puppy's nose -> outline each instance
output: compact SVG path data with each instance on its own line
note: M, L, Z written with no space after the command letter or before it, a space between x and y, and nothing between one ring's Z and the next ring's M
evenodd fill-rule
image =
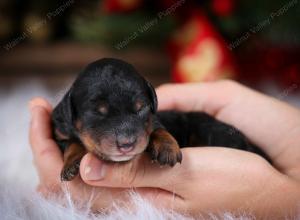
M118 148L122 153L126 153L132 151L136 142L137 139L134 137L128 138L124 138L124 137L122 138L118 138L117 143Z

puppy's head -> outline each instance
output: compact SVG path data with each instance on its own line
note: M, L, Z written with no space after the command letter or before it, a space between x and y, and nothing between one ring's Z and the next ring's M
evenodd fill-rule
M71 88L69 96L69 102L72 118L70 119L78 136L87 149L103 159L114 161L126 161L131 159L136 155L144 151L148 144L149 136L152 131L152 115L156 112L157 106L157 101L155 92L152 86L142 77L137 72L132 66L120 60L106 58L95 62L89 65L79 76Z

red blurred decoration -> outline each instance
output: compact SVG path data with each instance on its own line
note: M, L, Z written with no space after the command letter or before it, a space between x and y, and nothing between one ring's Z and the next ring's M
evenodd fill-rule
M212 0L211 2L211 6L213 10L217 15L222 16L228 16L232 14L234 10L235 6L235 1L233 0Z
M144 0L104 0L101 6L103 10L107 13L113 13L118 12L116 13L124 12L128 12L133 11L137 9L142 5L143 1Z
M266 80L271 80L275 81L280 85L284 87L289 86L292 84L300 84L300 65L299 61L300 53L300 48L293 48L293 50L286 48L279 48L266 42L260 42L260 44L265 46L258 47L254 50L247 51L245 50L241 50L240 53L236 54L236 57L239 69L239 79L245 81L255 83L259 81Z
M217 32L204 14L198 11L193 13L177 30L174 34L169 43L169 53L173 64L172 73L173 80L177 82L187 82L210 81L222 78L232 78L235 74L235 70L232 58L223 39Z

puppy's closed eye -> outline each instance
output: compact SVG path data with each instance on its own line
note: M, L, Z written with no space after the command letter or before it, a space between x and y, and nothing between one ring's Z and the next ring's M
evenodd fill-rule
M145 103L141 100L138 99L135 103L134 106L135 111L138 112L142 110L145 106Z

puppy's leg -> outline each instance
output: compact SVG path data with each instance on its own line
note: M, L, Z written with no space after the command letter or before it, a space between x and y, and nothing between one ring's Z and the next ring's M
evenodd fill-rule
M182 160L182 154L180 150L180 148L176 140L175 139L169 132L162 128L158 128L151 133L149 145L147 149L150 153L151 157L151 159L156 161L161 165L167 165L174 166L177 162L181 162Z
M80 162L82 158L87 152L86 150L81 144L77 143L73 143L69 145L64 152L64 166L61 173L61 181L71 181L77 174L78 176L79 170Z

